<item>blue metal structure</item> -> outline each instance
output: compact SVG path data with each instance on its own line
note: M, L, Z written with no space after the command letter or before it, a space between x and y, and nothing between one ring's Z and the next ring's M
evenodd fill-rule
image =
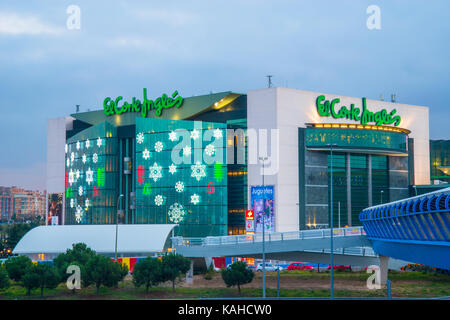
M437 191L406 199L367 208L361 212L360 218L368 239L372 242L373 249L377 254L436 267L450 270L450 188L446 188Z

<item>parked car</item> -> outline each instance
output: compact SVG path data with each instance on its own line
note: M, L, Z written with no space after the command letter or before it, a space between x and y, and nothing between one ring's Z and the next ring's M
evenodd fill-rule
M314 269L314 267L305 264L300 262L294 262L288 265L287 270L296 270L309 271L313 271Z
M277 266L267 263L265 265L265 271L269 272L276 271L281 267ZM256 271L261 272L263 271L263 264L261 263L259 263L256 268ZM281 269L280 270L281 272Z
M352 270L351 266L347 265L348 266L336 266L336 264L333 268L333 270L340 271L352 271ZM331 268L331 266L327 266L329 267L326 269L330 270Z

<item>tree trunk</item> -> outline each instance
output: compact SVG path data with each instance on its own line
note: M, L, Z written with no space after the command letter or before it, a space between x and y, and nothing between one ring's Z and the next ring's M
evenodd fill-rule
M43 285L40 289L41 289L41 297L43 297L44 289Z
M175 292L175 280L172 280L172 292Z
M241 295L240 284L239 283L237 284L238 288L239 295Z
M149 288L149 284L147 284L146 287L146 294L148 294Z
M98 296L99 293L99 289L101 284L97 283L99 284L96 284L96 293Z

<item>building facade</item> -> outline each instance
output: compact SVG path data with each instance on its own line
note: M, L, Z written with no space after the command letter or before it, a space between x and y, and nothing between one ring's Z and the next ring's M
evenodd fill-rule
M430 154L428 132L428 108L424 107L283 88L267 88L242 94L227 92L184 98L176 92L150 100L144 88L142 97L125 100L121 96L105 98L102 110L80 113L48 121L47 154L47 191L62 195L63 211L58 224L148 224L178 223L175 234L186 236L202 236L236 234L261 230L262 216L266 216L264 224L269 232L328 227L331 209L335 226L360 226L359 214L365 207L407 197L411 185L430 183ZM246 225L246 212L249 208L255 215L255 223Z
M27 190L13 186L14 187L0 187L0 217L2 221L7 222L13 220L19 221L20 220L26 220L40 216L41 217L45 217L46 211L45 207L46 199L46 192L35 191Z

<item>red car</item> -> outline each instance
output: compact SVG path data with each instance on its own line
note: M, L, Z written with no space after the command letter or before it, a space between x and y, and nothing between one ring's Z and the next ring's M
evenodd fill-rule
M288 265L287 270L296 270L309 271L313 271L314 269L314 267L307 265L304 264L300 262L294 262Z
M333 270L338 271L352 271L352 270L351 266L347 265L349 266L338 266L334 265L333 268ZM328 266L328 270L332 269L330 268L332 267Z

